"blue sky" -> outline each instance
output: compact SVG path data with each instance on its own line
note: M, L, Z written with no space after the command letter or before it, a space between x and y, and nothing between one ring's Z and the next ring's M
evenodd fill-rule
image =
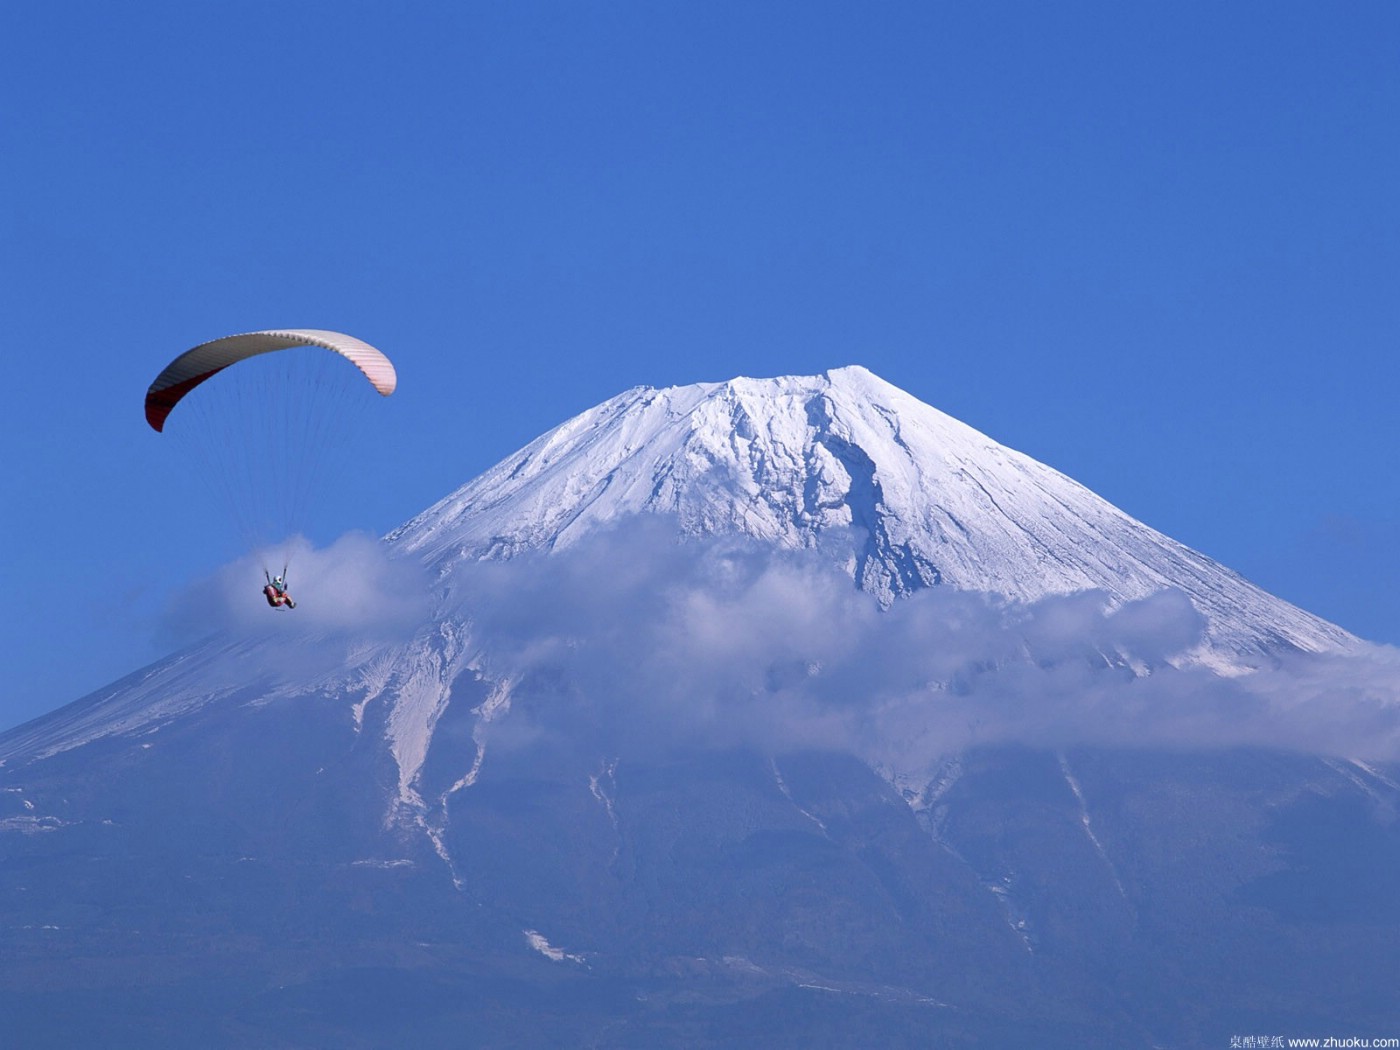
M171 599L240 554L236 536L140 416L144 388L169 357L207 338L262 327L329 327L354 333L389 352L400 369L400 392L378 405L359 483L318 505L312 539L390 529L554 424L628 387L802 372L859 362L924 400L1075 477L1135 516L1369 639L1400 644L1400 63L1400 7L1387 3L461 3L284 3L7 4L0 12L0 302L11 396L0 419L5 678L0 727L37 716L164 654Z

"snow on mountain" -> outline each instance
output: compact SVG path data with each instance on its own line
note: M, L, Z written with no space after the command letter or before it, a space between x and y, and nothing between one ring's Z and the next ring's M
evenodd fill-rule
M839 530L856 537L847 566L860 586L887 603L928 585L987 592L1026 602L1096 588L1121 604L1171 587L1183 591L1207 620L1208 643L1197 659L1222 670L1239 669L1282 647L1314 652L1349 647L1355 640L1341 629L1274 597L1219 564L1128 516L1064 474L1002 445L857 366L810 377L744 379L663 389L635 388L563 423L390 534L390 542L446 575L456 563L566 547L591 530L633 514L672 514L690 534L742 533L789 549L812 548Z

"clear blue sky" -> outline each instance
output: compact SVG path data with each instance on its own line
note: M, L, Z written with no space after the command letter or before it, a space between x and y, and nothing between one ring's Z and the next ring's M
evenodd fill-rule
M0 7L0 305L9 396L0 423L5 604L0 728L41 714L164 654L160 624L171 595L239 553L198 486L172 474L169 451L141 419L141 395L158 368L187 346L234 331L283 326L341 328L382 347L399 363L401 391L378 407L383 444L362 487L319 508L313 539L392 528L550 426L626 387L799 373L859 362L928 402L1075 477L1139 518L1365 637L1400 644L1400 5L1388 2L1075 3L791 2L96 3Z

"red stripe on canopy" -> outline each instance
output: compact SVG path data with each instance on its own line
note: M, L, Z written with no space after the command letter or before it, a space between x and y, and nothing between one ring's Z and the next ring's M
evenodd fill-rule
M217 368L195 376L159 390L149 390L145 402L145 417L150 426L158 432L163 431L164 422L177 403L190 391L223 369Z

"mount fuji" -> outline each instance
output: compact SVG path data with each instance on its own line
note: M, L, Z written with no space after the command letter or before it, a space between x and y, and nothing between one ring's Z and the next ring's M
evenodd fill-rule
M1223 1046L1237 1033L1374 1034L1394 1015L1389 976L1400 962L1400 893L1385 874L1400 857L1395 660L1132 518L1062 474L975 431L856 366L822 375L630 390L555 428L374 544L308 554L295 615L227 622L208 639L0 738L0 1007L20 1045L507 1046L977 1045L1022 1039L1041 1046ZM383 586L415 600L378 601Z

